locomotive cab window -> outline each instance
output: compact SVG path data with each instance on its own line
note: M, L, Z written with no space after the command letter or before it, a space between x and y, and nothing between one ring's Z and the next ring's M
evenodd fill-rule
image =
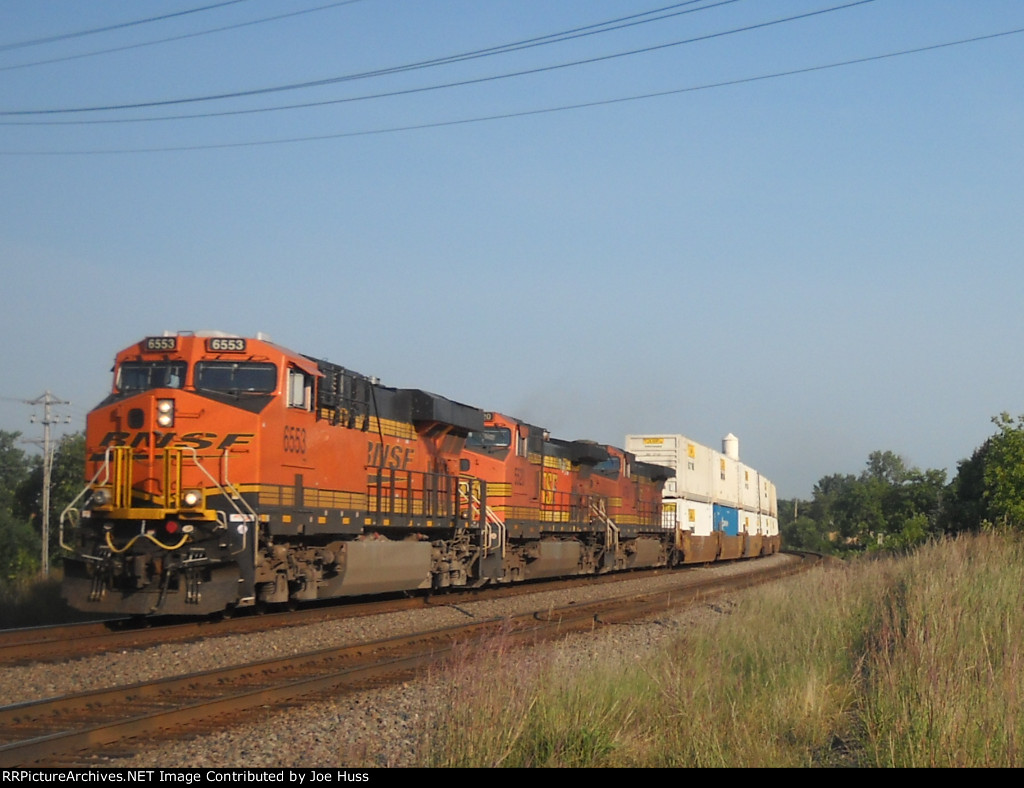
M490 427L479 431L471 431L468 435L465 444L467 448L476 449L484 449L507 448L511 445L511 429L502 427Z
M312 398L312 378L299 370L292 368L288 372L288 406L294 408L298 408L306 410L310 410Z
M123 393L145 391L158 388L181 388L184 382L187 366L185 361L160 361L156 362L124 362L117 371L116 382L116 388Z
M237 394L268 394L275 390L277 377L275 365L270 363L214 361L196 363L195 371L195 387L199 390Z
M619 476L620 466L620 459L614 456L596 464L593 469L596 473L613 478Z

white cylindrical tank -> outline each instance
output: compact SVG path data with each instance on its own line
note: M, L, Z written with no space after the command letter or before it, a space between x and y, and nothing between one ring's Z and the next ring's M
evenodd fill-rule
M722 439L723 454L725 454L730 459L738 461L739 459L739 452L738 439L734 434L730 433Z

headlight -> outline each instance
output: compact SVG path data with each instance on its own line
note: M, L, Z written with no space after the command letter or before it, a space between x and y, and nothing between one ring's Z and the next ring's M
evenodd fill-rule
M182 498L183 505L188 508L198 508L202 501L202 492L199 490L186 490L183 495Z
M103 488L99 488L92 491L91 501L93 505L102 507L107 505L110 501L110 490Z
M161 427L170 427L174 425L174 399L158 399L156 407L157 411L157 424Z

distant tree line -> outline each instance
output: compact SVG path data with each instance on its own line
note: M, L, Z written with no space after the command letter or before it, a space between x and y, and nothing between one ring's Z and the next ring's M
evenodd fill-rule
M954 478L948 482L945 470L918 470L891 451L872 451L861 474L833 474L821 478L814 486L811 500L792 499L779 501L780 528L785 546L841 554L883 550L904 551L935 537L997 526L1024 530L1024 416L1014 418L1004 412L992 420L998 430L969 458L959 461Z
M891 451L872 451L861 474L834 474L823 477L816 483L810 500L779 500L779 517L784 546L841 554L883 550L906 550L934 537L999 525L1024 530L1024 416L1014 418L1004 413L992 419L997 431L967 459L960 461L954 478L947 483L945 470L919 470ZM0 431L0 585L39 574L41 566L43 459L18 447L20 432ZM66 435L56 445L51 473L49 554L53 565L59 565L61 558L58 539L60 513L84 487L85 433Z
M0 585L31 577L41 571L43 479L44 475L43 460L40 455L27 453L18 445L21 433L0 430ZM62 511L84 487L85 443L84 433L63 436L55 446L51 471L49 553L52 566L60 563L59 535L59 518Z

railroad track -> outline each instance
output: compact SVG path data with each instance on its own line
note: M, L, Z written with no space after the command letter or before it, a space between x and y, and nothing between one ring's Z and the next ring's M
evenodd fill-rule
M807 561L752 572L741 576L720 577L646 594L613 597L513 616L489 619L371 642L347 644L291 656L131 685L0 707L0 767L94 765L97 753L130 737L184 735L214 719L234 716L248 709L292 702L307 696L321 696L341 689L363 687L369 683L407 679L417 671L448 656L456 644L472 644L498 635L510 642L533 642L659 613L722 593L767 582L808 568Z
M155 619L142 621L118 619L77 624L0 631L0 665L71 659L110 651L143 648L151 645L190 641L204 638L265 631L278 627L297 626L340 618L372 615L425 606L426 598L418 597L322 607L220 620L204 619L185 621Z
M440 595L407 597L367 601L324 604L293 610L262 614L246 614L226 619L200 619L188 621L155 619L137 620L122 618L66 625L35 627L0 631L0 666L36 662L65 660L112 651L144 648L152 645L193 641L203 638L263 632L276 628L300 626L326 621L367 616L441 605L450 606L468 602L506 598L549 590L578 586L582 583L601 584L663 575L667 572L685 573L687 569L677 570L653 569L581 579L554 580L533 584L446 592Z

